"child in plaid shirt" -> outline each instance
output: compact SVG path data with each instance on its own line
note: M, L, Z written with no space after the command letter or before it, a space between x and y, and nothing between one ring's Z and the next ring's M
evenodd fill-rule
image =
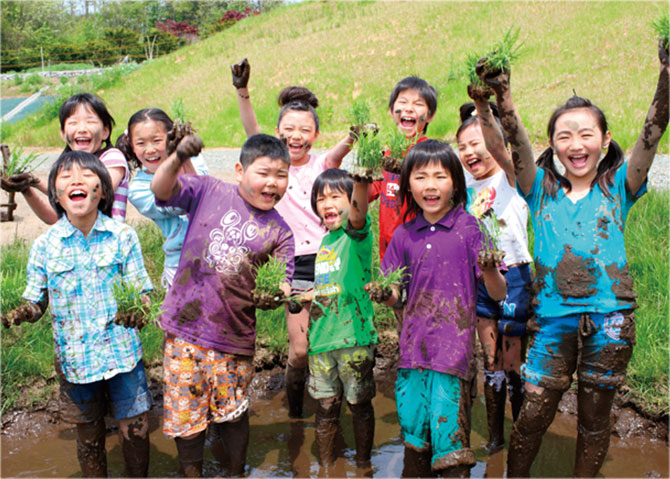
M153 288L144 266L139 239L131 227L110 218L114 196L111 179L103 164L90 153L74 151L62 154L52 168L48 180L49 201L60 217L58 222L36 240L32 246L27 267L27 287L22 296L26 302L1 318L5 327L38 320L50 305L55 347L55 366L59 377L61 405L65 419L77 425L77 454L84 477L107 477L104 415L109 411L118 420L125 466L124 477L147 477L149 461L149 443L147 413L152 403L142 360L143 350L137 330L117 323L117 306L113 292L113 285L121 282L132 285L144 295Z

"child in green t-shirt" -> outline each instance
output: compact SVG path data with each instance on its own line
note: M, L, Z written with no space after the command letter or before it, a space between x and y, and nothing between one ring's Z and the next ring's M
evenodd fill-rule
M311 205L329 231L323 239L315 260L315 285L308 332L309 348L310 394L317 402L315 433L320 465L327 469L335 460L334 440L337 433L342 397L346 399L352 413L356 447L355 464L360 468L369 468L374 430L374 413L371 401L376 392L373 375L375 344L379 341L373 322L374 313L372 303L363 286L371 280L372 236L370 230L370 218L367 212L367 183L360 181L354 181L347 172L337 169L328 169L319 175L314 182L311 195Z

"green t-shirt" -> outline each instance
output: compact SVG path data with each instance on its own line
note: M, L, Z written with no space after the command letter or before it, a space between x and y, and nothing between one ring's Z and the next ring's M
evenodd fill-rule
M371 218L367 214L365 226L360 230L354 230L347 221L346 227L328 233L323 239L315 260L315 291L310 313L309 334L309 354L315 354L348 347L369 345L377 343L378 339L373 321L374 313L372 303L364 289L364 285L371 281L372 237L370 233Z

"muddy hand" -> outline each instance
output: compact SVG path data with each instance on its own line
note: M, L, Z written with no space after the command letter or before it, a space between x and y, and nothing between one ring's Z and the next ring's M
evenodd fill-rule
M379 131L379 126L375 123L364 123L366 124L361 124L350 126L350 136L351 134L356 141L361 135L366 136L369 134L376 135Z
M481 270L485 270L498 268L502 263L502 261L504 254L502 251L483 249L479 251L478 256L477 262Z
M131 313L118 313L114 321L114 324L126 327L127 328L137 328L140 330L145 326L146 322L143 314Z
M40 308L35 304L27 301L8 313L2 316L2 323L5 328L9 328L11 326L17 326L24 322L28 322L32 323L37 321L40 316Z
M250 74L250 65L247 59L245 58L238 63L231 65L232 81L234 86L238 89L247 87Z
M279 290L274 294L253 292L252 296L255 307L262 310L272 310L277 308L283 304L285 297L283 291Z
M668 67L669 65L669 52L670 44L666 45L663 39L659 39L658 52L660 62L663 66Z
M196 134L192 134L187 136L182 139L177 147L176 152L178 158L182 163L188 159L199 154L204 147L204 145L200 137Z
M392 290L389 288L382 288L378 282L372 282L365 285L364 289L368 294L371 300L378 303L382 303L386 301L390 298L392 294Z
M492 88L495 92L499 92L508 90L510 86L510 72L508 69L489 71L486 67L486 57L482 57L477 63L475 71L478 76L483 83Z
M291 314L299 314L302 310L304 307L303 302L290 300L288 302L288 309Z
M16 174L9 177L2 176L0 179L0 187L7 192L17 192L22 193L32 186L39 184L39 179L35 177L32 173L28 172L24 173Z
M490 87L486 86L481 86L469 84L467 88L468 95L472 100L482 102L487 102L494 93Z

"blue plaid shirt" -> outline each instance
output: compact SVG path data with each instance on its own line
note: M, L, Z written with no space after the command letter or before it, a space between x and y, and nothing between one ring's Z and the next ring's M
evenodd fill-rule
M110 378L119 373L132 370L141 358L143 351L137 330L114 324L117 308L113 293L113 284L120 281L134 285L143 293L152 290L151 282L145 269L138 236L132 228L99 213L95 223L87 238L69 222L65 215L33 243L27 266L27 287L22 296L28 301L40 302L47 292L52 320L56 358L68 382L83 384Z

